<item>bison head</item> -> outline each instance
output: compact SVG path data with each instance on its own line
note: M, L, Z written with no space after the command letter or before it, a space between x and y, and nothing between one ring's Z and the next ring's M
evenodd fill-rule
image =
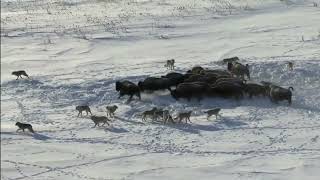
M116 82L116 91L120 91L122 84L121 82L117 81Z
M144 90L143 87L143 82L141 81L139 81L138 84L139 89L142 91Z
M178 100L179 97L176 90L171 90L170 93L173 98L177 100Z

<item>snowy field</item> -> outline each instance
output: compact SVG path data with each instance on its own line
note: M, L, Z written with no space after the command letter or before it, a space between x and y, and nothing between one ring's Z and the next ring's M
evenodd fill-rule
M1 0L1 180L35 179L40 180L70 180L87 179L91 180L114 179L174 179L178 180L197 179L289 180L315 180L320 178L320 13L320 0L121 0ZM246 98L239 102L218 98L211 98L200 101L174 100L166 90L151 94L142 93L142 101L126 103L127 97L119 99L115 87L115 81L126 79L136 83L149 76L160 76L170 72L164 66L166 59L176 59L176 72L184 72L197 64L210 69L227 67L218 63L221 59L238 55L240 62L249 64L253 82L270 81L285 87L293 86L293 103L289 107L286 102L275 105L266 98ZM140 113L153 107L163 107L175 114L192 109L191 124L169 124L142 122ZM110 127L91 128L95 124L87 117L77 117L75 106L88 103L94 115L106 115L105 105L119 105L115 120ZM16 121L32 124L37 134L17 132ZM207 120L204 111L216 107L221 107L221 118ZM30 75L30 79L15 80L10 72L23 69ZM289 72L286 64L289 60L294 62L294 70Z

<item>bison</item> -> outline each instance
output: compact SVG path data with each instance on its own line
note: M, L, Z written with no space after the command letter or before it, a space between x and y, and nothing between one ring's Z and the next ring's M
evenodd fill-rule
M211 74L209 75L222 76L227 76L231 77L232 75L231 73L227 71L222 69L217 69L211 70L205 69L207 70L203 70L199 73L203 75L207 75Z
M241 86L245 86L244 85L246 81L247 80L238 79L240 78L235 78L231 77L230 79L230 77L226 78L225 77L217 79L215 85L217 85L223 82L228 82L237 84Z
M168 75L162 76L160 77L164 78L168 78L170 81L171 86L176 86L181 83L184 82L186 76L180 73L173 72L171 73L166 74Z
M196 66L194 67L190 70L188 72L192 74L200 74L201 71L205 69L200 66Z
M193 75L191 76L183 82L202 82L210 84L214 84L216 82L217 78L215 76L211 76L197 75Z
M237 100L242 99L244 94L243 88L239 85L235 83L226 82L222 82L217 85L211 86L208 91L208 95L216 97L215 96L226 98L234 98Z
M246 93L247 95L248 93L249 98L252 98L254 96L266 96L267 94L267 88L265 86L253 83L249 83L245 84L245 85L244 89Z
M198 99L199 102L206 94L207 90L209 87L210 86L206 83L200 82L193 82L191 83L183 83L179 84L175 90L170 90L171 94L174 99L179 100L179 98L187 98L188 102L189 101L194 97Z
M125 95L129 95L131 97L127 100L130 101L131 101L134 95L136 95L141 101L140 89L137 85L132 82L126 80L124 81L117 81L116 84L116 91L120 92L118 99L119 98L120 98Z
M221 61L225 64L228 63L231 63L236 62L240 60L238 57L232 57L230 58L226 58Z
M287 100L289 105L291 105L292 101L292 91L294 90L293 87L289 87L288 89L280 87L280 86L271 85L270 87L269 96L271 101L275 103L278 103L280 101Z
M172 81L168 78L149 77L148 77L144 81L140 81L139 80L138 85L141 91L145 91L146 90L151 91L164 90L166 89L171 90L171 86L175 85L174 81Z

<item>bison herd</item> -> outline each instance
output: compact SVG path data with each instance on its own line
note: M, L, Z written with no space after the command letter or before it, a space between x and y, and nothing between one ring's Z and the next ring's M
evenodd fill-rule
M136 84L126 80L116 82L116 90L120 93L119 98L125 95L130 95L128 101L131 101L134 95L141 99L141 92L152 92L160 90L169 90L172 97L177 100L182 99L187 99L189 102L193 97L199 101L206 97L214 97L231 98L236 100L240 100L247 96L250 98L259 96L268 97L272 102L277 103L280 101L287 100L290 106L292 99L292 87L286 88L281 87L269 82L262 81L258 83L250 81L250 76L249 65L240 63L238 57L234 57L222 60L222 63L226 65L226 69L206 69L200 66L194 67L184 73L172 72L160 77L148 77L142 81L140 81Z

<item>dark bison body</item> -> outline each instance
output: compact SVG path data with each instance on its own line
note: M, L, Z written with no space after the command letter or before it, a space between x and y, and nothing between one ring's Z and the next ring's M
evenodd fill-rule
M265 81L261 81L260 83L265 87L268 89L270 89L270 86L275 84L273 84L273 83Z
M195 74L200 74L201 71L205 69L200 66L196 66L191 69L192 70L187 71L188 73Z
M272 102L277 103L280 101L287 100L289 105L291 105L292 101L292 93L293 89L294 88L290 87L287 89L277 86L273 85L272 85L271 84L270 89L269 96Z
M191 76L183 82L202 82L210 84L214 84L216 82L217 78L218 77L213 76L197 75L193 75Z
M141 91L145 91L146 90L151 91L164 90L166 89L171 90L171 88L170 87L175 85L174 81L172 81L168 78L149 77L148 77L144 81L140 81L138 84L139 87Z
M185 80L192 76L192 75L196 75L194 74L192 74L191 70L188 70L184 75L184 80Z
M231 63L236 62L240 60L238 57L233 57L229 58L226 58L221 61L226 64L227 63Z
M252 98L254 96L267 96L267 92L268 92L266 87L265 86L253 83L248 83L247 85L246 83L244 89L246 93L249 97L250 98Z
M234 98L238 100L243 98L244 92L241 86L237 84L228 82L222 82L217 85L213 86L210 87L208 93L210 96L217 97L215 96L226 98Z
M177 100L180 98L185 98L189 100L190 102L191 98L196 98L200 101L206 94L209 87L210 86L206 83L200 82L194 82L190 83L182 83L178 85L176 89L171 91L171 96Z
M244 80L237 78L228 77L226 78L225 77L217 79L215 85L219 85L219 84L227 82L231 83L238 84L238 85L243 87L245 84L245 80Z
M201 74L204 75L214 75L218 77L219 76L226 76L231 77L232 75L231 73L227 71L222 69L217 69L211 70L205 69L207 70L203 70L199 73Z
M173 73L169 73L166 75L161 77L164 78L168 78L170 81L171 86L176 86L181 83L184 82L186 75L184 75L180 73L172 72Z
M116 91L118 91L120 93L118 98L119 98L125 95L129 95L131 97L128 100L130 101L135 94L139 99L141 99L140 92L140 88L135 84L129 81L117 81L116 84Z

